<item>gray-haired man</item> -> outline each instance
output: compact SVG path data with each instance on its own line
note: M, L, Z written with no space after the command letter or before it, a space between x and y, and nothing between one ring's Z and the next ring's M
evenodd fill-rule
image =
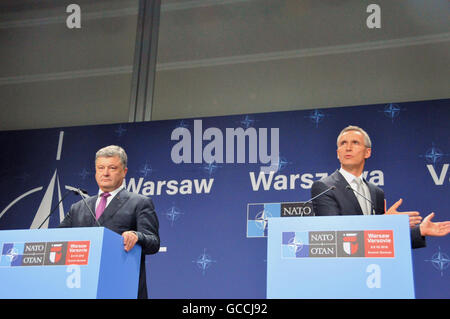
M409 214L411 231L411 241L413 249L426 246L425 236L444 236L450 233L450 221L442 222L432 222L433 212L422 220L417 211L405 212L398 212L397 208L403 203L401 199L386 210L385 196L382 189L363 178L363 173L365 162L371 156L372 144L368 135L362 128L355 126L348 126L341 131L337 140L337 157L342 167L330 175L314 182L311 189L311 196L314 197L323 192L326 192L312 201L316 216L352 215L373 214Z
M157 253L160 247L159 224L152 200L147 197L127 191L122 184L127 172L127 156L124 150L118 146L111 145L101 149L97 152L95 162L96 172L95 176L99 189L98 195L87 198L86 203L96 215L96 221L82 200L73 205L59 227L85 227L96 226L97 223L123 236L124 242L124 249L129 252L137 242L142 247L142 251L138 294L138 298L148 298L147 292L145 268L145 255Z

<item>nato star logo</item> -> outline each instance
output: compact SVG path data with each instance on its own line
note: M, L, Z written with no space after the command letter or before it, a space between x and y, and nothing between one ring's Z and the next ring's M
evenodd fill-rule
M79 173L78 172L78 176L80 176L82 180L85 180L88 176L92 174L90 171L86 170L86 168L82 168L84 169Z
M282 232L282 243L281 247L282 251L282 258L292 258L309 257L309 238L308 232Z
M240 121L240 125L241 124L243 128L248 129L249 127L253 126L256 121L256 120L253 119L247 115L246 115L243 120Z
M7 253L5 256L8 258L11 263L15 260L16 260L16 259L19 254L18 250L14 248L11 248Z
M201 270L203 275L205 275L207 269L209 269L212 264L212 263L217 262L208 255L206 253L206 247L203 252L196 260L192 261L192 262L196 264L199 269Z
M424 260L432 263L433 267L441 273L441 276L443 276L443 271L449 267L450 263L450 259L448 255L444 253L442 253L440 247L438 247L438 252L433 255L430 260Z
M399 116L399 115L402 110L398 104L390 103L385 106L383 111L384 115L392 120L392 124L393 123L395 118Z
M147 177L147 175L150 175L153 171L152 167L146 162L144 165L139 171L142 175L143 177Z
M319 123L322 122L327 115L324 112L317 109L311 111L309 115L305 117L307 118L313 123L315 124L316 128L318 128Z
M255 219L255 223L258 227L260 229L264 231L267 229L268 219L268 218L272 217L272 215L271 213L264 210L263 210L256 215Z
M173 224L183 213L177 207L173 206L172 207L168 209L165 215L169 220L171 222L171 226L173 226Z
M268 218L273 217L280 217L280 205L274 204L250 203L247 207L247 238L260 238L267 237L268 225Z
M444 153L432 143L432 147L426 151L427 152L423 155L419 155L419 157L423 157L425 158L427 162L431 163L434 165L439 162L442 158L443 157L449 155Z
M121 125L119 125L117 129L116 128L115 132L118 137L121 137L126 133L127 129L126 129Z
M211 176L220 166L214 163L215 162L209 162L211 163L207 163L204 165L202 167L203 170L208 173L209 176Z
M279 172L283 170L289 163L290 165L290 163L285 157L281 157L281 155L278 159L277 168L277 172Z
M296 239L298 238L294 237L290 239L287 245L291 251L295 254L303 249L304 245L301 241L300 241Z
M24 250L24 243L4 243L2 248L1 250L0 263L0 267L20 266L22 261L22 257Z
M189 124L184 120L180 120L182 121L179 121L175 127L176 128L186 128L186 130L189 126Z

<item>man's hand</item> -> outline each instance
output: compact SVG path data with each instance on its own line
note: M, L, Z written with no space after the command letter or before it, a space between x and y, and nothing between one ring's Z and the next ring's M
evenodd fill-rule
M389 215L400 214L407 215L409 216L409 220L410 228L412 228L419 224L422 220L422 217L421 217L419 212L415 211L401 212L397 211L397 208L401 205L403 200L401 199L400 199L395 203L386 211L386 200L384 201L385 207L385 214Z
M434 216L434 212L432 212L432 213L425 217L423 221L420 225L420 231L422 236L439 236L437 237L448 235L450 232L450 221L433 223L431 220Z
M124 248L127 252L131 250L134 247L138 240L138 238L135 232L133 231L125 231L122 235L124 244Z

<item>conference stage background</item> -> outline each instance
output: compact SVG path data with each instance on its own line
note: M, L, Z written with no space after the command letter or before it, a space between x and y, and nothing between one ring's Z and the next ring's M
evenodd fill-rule
M341 129L350 124L361 126L367 130L373 141L372 157L366 163L367 178L384 189L389 207L401 197L405 200L399 210L419 210L424 218L431 211L436 212L435 221L450 220L449 172L450 154L449 128L450 104L449 99L429 101L243 115L121 124L0 132L1 153L0 158L0 229L23 229L31 227L54 206L70 187L84 188L92 195L98 191L94 177L94 154L101 147L112 144L123 145L129 156L129 169L126 180L127 189L152 197L159 217L162 251L147 258L149 294L153 298L266 298L266 239L264 235L264 215L247 209L249 203L262 203L303 201L310 198L310 188L313 181L336 170L340 166L336 157L336 137ZM427 248L413 250L416 298L450 298L450 236L442 238L427 238ZM247 137L245 163L238 163L239 151L235 144L234 155L226 142L228 133L238 132L240 128L259 141L257 149L250 147ZM264 156L278 140L275 128L279 128L280 160L275 174L261 174L261 167L267 166ZM70 207L79 197L70 194L52 217L48 227L56 227ZM215 156L221 163L207 163L208 154ZM193 163L173 163L182 155ZM205 157L197 151L203 149Z

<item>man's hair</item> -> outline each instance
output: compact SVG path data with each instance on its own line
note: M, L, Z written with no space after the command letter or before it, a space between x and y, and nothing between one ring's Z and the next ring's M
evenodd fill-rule
M339 144L338 143L340 138L345 132L352 131L357 131L361 133L363 135L364 139L364 143L367 148L371 148L372 144L369 136L366 131L359 127L350 125L351 126L348 126L341 131L337 139L337 145L339 148Z
M118 156L120 159L123 166L123 168L127 168L127 155L123 148L119 146L113 145L109 145L111 146L104 147L97 151L95 158L95 160L100 157L111 157Z

